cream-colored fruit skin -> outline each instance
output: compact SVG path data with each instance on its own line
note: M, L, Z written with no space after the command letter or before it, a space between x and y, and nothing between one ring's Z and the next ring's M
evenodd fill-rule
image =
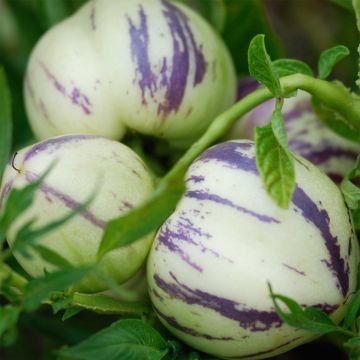
M194 86L196 67L195 51L189 47L189 70L187 76L179 73L175 75L187 77L182 101L178 109L174 109L167 114L159 111L159 104L167 106L166 93L168 87L163 85L164 74L170 79L174 49L174 41L178 41L180 50L184 51L177 35L171 33L169 19L165 15L167 9L162 0L124 0L120 1L108 0L91 1L72 17L53 28L39 41L32 54L28 65L25 89L26 106L32 127L37 137L41 139L58 134L76 132L96 134L118 139L123 136L126 128L185 144L192 141L203 132L214 118L234 102L236 89L236 75L230 56L221 39L199 15L183 5L169 2L185 15L197 45L203 54L207 66L202 81ZM139 63L132 52L131 25L138 29L142 27L141 10L145 16L148 41L143 36L141 40L146 48L140 56L148 55L148 61L144 58L141 66L148 66L147 71L153 75L147 78L139 69ZM87 97L89 114L71 100L74 88L78 89ZM161 72L165 58L167 63L167 71ZM54 79L63 86L64 90L60 90ZM188 46L192 40L186 34ZM185 22L181 25L184 32ZM180 84L179 79L174 80Z
M198 291L240 303L239 310L249 308L259 311L273 311L267 283L271 283L273 291L294 298L302 305L330 304L340 306L331 316L338 323L344 315L346 297L353 292L356 286L356 270L359 258L358 244L353 231L347 208L338 187L314 166L302 158L295 161L297 183L314 202L329 213L331 234L338 237L341 256L349 265L349 290L344 298L335 279L325 262L329 260L329 252L317 227L302 216L301 212L292 203L288 210L280 209L266 194L260 178L252 172L246 172L216 160L203 161L199 159L190 168L187 177L187 191L205 191L231 201L239 207L277 219L281 223L267 223L247 214L213 201L203 201L185 196L179 204L175 212L163 226L168 225L171 232L189 231L191 242L173 238L173 251L160 240L160 230L154 243L148 259L148 279L150 295L155 308L184 327L203 335L192 335L176 328L160 316L161 320L170 331L192 347L221 358L260 359L276 355L314 338L313 334L284 325L255 332L240 326L239 321L233 320L210 308L201 305ZM179 286L171 275L175 276L185 294L194 300L190 304L181 299L182 295L173 290L172 296L160 287L153 276L157 275L170 286ZM184 221L189 218L195 231L181 229L175 225ZM247 157L254 157L254 149L241 152ZM349 238L352 246L351 256L348 255ZM201 177L205 180L197 182L191 180ZM233 340L220 340L227 337ZM211 235L203 237L200 233ZM207 340L206 336L214 337Z
M130 204L135 207L147 199L154 190L151 175L142 161L135 153L123 144L104 138L80 135L80 140L73 139L57 147L56 141L64 137L53 138L44 142L55 141L54 145L37 152L31 157L26 159L28 153L39 144L33 145L19 151L14 160L14 165L19 171L8 165L3 179L2 192L9 182L14 188L21 188L29 183L29 177L43 174L52 164L54 167L46 178L42 187L36 192L33 204L10 229L7 235L7 239L11 247L17 229L31 219L36 218L35 226L41 226L60 218L70 211L68 204L72 201L79 205L95 195L87 210L93 217L89 220L90 216L78 215L60 228L39 239L40 244L45 245L57 252L75 266L85 265L95 263L97 250L100 243L106 222L130 210ZM119 283L123 283L132 277L141 266L146 258L153 238L153 233L139 241L127 247L110 252L101 261L100 266ZM35 254L30 260L14 252L15 256L24 269L33 277L41 276L45 270L52 270L51 266ZM82 291L95 292L108 288L105 282L95 275L89 275L77 288Z

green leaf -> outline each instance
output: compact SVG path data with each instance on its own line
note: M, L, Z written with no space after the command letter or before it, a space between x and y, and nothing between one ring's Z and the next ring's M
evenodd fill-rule
M112 324L111 326L102 330L74 347L59 351L60 355L67 357L71 359L96 360L160 360L166 355L168 351L166 342L158 332L154 329L140 320L132 320L121 320Z
M24 306L26 310L31 311L35 310L41 303L44 300L54 291L63 291L73 284L78 282L84 278L92 269L91 267L83 267L79 268L67 268L51 273L47 273L45 276L38 278L32 280L26 285L24 293Z
M65 298L61 298L54 301L51 305L54 314L57 314L59 311L67 308L71 302L72 299L69 297L63 297Z
M12 142L12 125L11 104L11 100L10 91L8 86L6 77L4 69L0 66L0 184L1 182L2 174L10 157Z
M342 137L352 141L360 143L360 133L356 130L350 127L346 119L340 114L334 110L327 106L316 98L312 96L312 105L314 110L317 115L326 126L334 132ZM355 97L355 95L349 92L349 96ZM338 84L342 87L343 85Z
M294 59L279 59L272 62L272 65L274 69L280 78L281 77L286 76L294 74L299 73L310 76L314 75L312 70L307 64L302 61Z
M103 236L98 252L99 259L107 253L112 250L129 245L135 241L143 237L151 232L161 226L174 210L184 191L185 187L183 176L179 174L176 180L170 182L164 183L158 188L150 199L142 205L119 218L109 222Z
M8 346L12 345L15 341L17 337L17 329L16 327L20 313L20 309L11 305L7 305L0 308L0 346Z
M359 209L360 201L360 188L354 184L351 180L358 177L360 174L360 154L357 158L354 168L351 170L349 174L345 176L341 183L340 188L342 192L346 202L350 209L354 210L358 210Z
M265 44L264 35L261 34L257 35L251 40L248 51L248 58L249 72L251 76L261 83L266 86L273 95L277 97L281 97L281 87L278 74L273 66L269 55L266 50Z
M16 232L15 239L12 245L12 251L21 253L25 256L28 256L27 247L32 246L36 249L36 246L33 245L38 241L44 236L57 229L69 221L74 217L83 211L84 211L91 201L91 199L72 210L67 214L60 218L37 229L33 229L35 221L35 219L28 221ZM67 264L67 267L69 263L65 259L61 259L60 255L56 254L50 249L46 249L40 246L39 251L45 253L50 256L49 262L53 261Z
M141 316L151 312L151 306L149 302L145 301L138 301L128 302L121 299L115 298L102 294L93 294L73 293L71 304L80 308L88 310L101 314L133 315Z
M354 295L351 300L347 308L344 319L344 327L349 328L355 323L357 315L359 311L360 307L360 290L358 290Z
M287 208L292 198L292 195L295 188L295 171L293 161L291 154L280 145L272 130L272 125L271 124L260 128L256 128L255 138L256 152L256 160L258 169L265 186L266 190L272 199L282 208Z
M65 321L75 316L82 311L82 309L78 307L71 307L67 309L66 309L62 317L62 321Z
M283 321L289 325L297 328L306 330L317 333L324 334L338 331L342 331L326 314L315 308L306 308L304 311L297 302L290 298L285 296L273 293L270 284L269 287L270 293L276 310L279 316ZM282 310L278 302L279 300L287 307L290 312L286 312Z
M0 218L0 224L6 231L16 218L20 215L32 204L35 193L51 169L52 165L39 179L20 189L12 188L5 203L3 215Z
M353 210L357 210L359 209L360 197L360 188L355 185L349 180L345 178L342 182L340 187L346 202L349 208Z
M319 59L318 66L319 78L322 79L326 79L330 74L334 66L344 58L350 54L349 49L346 47L342 45L338 45L338 46L333 47L322 52Z
M39 255L46 261L50 264L51 264L59 268L62 268L71 267L72 265L69 261L56 252L49 248L45 246L39 244L34 246L34 248Z

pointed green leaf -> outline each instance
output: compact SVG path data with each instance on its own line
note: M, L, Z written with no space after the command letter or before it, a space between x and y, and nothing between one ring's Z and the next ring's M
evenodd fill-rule
M66 298L62 298L58 299L51 304L52 309L54 314L57 314L60 310L65 309L68 307L71 302L72 299L69 297L64 297Z
M346 47L342 45L338 45L338 46L333 47L322 52L319 59L318 66L319 78L322 79L326 79L330 74L334 66L344 58L350 54L349 49Z
M3 214L0 218L0 222L5 230L13 223L16 218L20 215L32 204L35 193L45 178L51 170L52 165L44 174L35 181L24 187L20 189L12 188L5 202Z
M83 204L72 210L67 214L60 218L39 228L34 228L35 219L30 220L23 225L17 232L15 236L15 239L12 245L12 251L21 253L25 256L28 256L28 247L34 245L44 236L57 229L69 221L74 217L83 211L84 211L91 201L90 199ZM53 255L49 258L49 262L54 261L60 261L64 263L65 259L60 260L59 255L51 254ZM45 249L40 246L40 251L49 253L52 249Z
M26 285L24 293L24 306L26 310L31 311L35 310L41 303L44 300L54 291L63 291L73 284L78 282L84 278L92 269L91 267L84 267L80 268L67 268L51 273L47 273L45 276L38 278L32 280Z
M87 360L144 360L159 360L164 358L168 351L166 342L158 332L154 329L140 320L121 320L104 329L77 345L68 349L60 350L61 355L72 359Z
M360 174L360 155L359 155L353 168L348 175L345 176L341 183L340 188L342 192L346 202L349 208L355 211L359 210L360 200L360 188L351 181L352 179L357 178ZM356 213L354 213L354 221L356 217Z
M261 128L256 128L255 142L256 148L256 160L258 169L265 186L266 190L272 199L282 208L287 208L292 198L292 195L295 188L295 171L293 161L291 154L282 147L277 140L273 132L271 124Z
M315 308L306 308L304 311L301 307L296 301L288 297L281 295L273 293L270 285L269 284L270 293L276 310L280 318L286 323L291 326L301 329L307 330L313 332L322 334L334 332L341 331L341 329L326 314ZM278 302L278 301L282 302L288 308L289 312L286 312L282 310Z
M71 307L67 309L66 309L62 317L62 321L65 321L75 316L82 311L82 309L78 307Z
M50 264L54 265L55 267L62 268L71 267L72 265L69 261L59 254L51 249L45 246L38 244L33 247L40 256L46 261Z
M313 72L311 68L305 63L302 61L294 59L279 59L272 62L272 65L274 69L280 78L281 77L286 76L294 74L299 73L310 76L313 76Z
M269 55L266 50L265 44L264 35L261 34L257 35L251 40L248 51L248 58L249 72L251 76L261 83L266 86L273 95L277 97L281 97L281 87L278 74L273 66Z
M175 209L176 205L184 192L185 186L182 175L175 180L161 185L150 199L142 205L119 218L109 222L102 239L98 252L99 259L108 252L117 248L124 247L141 238L160 227Z
M344 117L339 113L322 103L316 98L312 96L312 105L315 112L325 125L329 128L334 132L343 137L352 141L360 143L360 133L356 130L352 128ZM347 90L349 93L349 97L358 97L358 101L360 101L360 97L354 94ZM343 86L343 85L337 82L338 86Z
M347 308L344 319L344 325L346 328L350 328L355 322L360 308L360 290L358 290L352 298Z

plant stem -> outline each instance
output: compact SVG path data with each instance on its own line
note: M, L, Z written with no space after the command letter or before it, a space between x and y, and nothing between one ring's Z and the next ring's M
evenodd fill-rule
M188 167L196 158L219 138L225 135L226 133L236 121L258 105L274 97L267 88L262 87L242 99L225 112L216 117L207 130L189 149L170 171L167 174L160 183L166 183L172 179L177 177L188 168ZM299 89L305 90L316 97L326 105L339 113L347 120L349 125L360 132L360 101L353 97L347 89L339 84L322 80L301 74L295 74L281 78L280 82L283 94L286 95Z

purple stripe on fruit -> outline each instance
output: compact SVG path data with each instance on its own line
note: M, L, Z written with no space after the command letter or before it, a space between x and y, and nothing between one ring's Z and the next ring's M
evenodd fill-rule
M257 213L253 211L240 206L235 204L230 200L208 192L200 190L195 190L193 191L187 191L184 197L193 198L202 201L210 201L224 205L251 216L263 222L268 223L280 223L280 221L274 218L267 215Z
M64 204L68 209L74 210L80 207L82 204L76 201L68 195L43 182L42 183L39 188L40 191L46 195L50 195L54 197ZM105 229L107 221L97 218L90 210L86 209L81 212L80 216L81 216L95 226L103 230ZM33 182L39 179L39 177L37 174L26 172L25 177L28 182Z
M148 31L147 18L142 6L139 6L139 12L140 23L139 27L136 27L131 19L128 17L129 28L129 32L131 40L131 51L132 57L137 65L136 73L141 77L138 83L141 89L142 95L142 102L145 106L147 103L145 97L145 93L148 89L152 98L155 90L156 92L156 75L152 72L151 67L149 56L149 36Z
M95 139L99 137L92 135L68 135L64 136L47 140L44 141L33 146L28 150L24 156L24 161L27 161L41 153L46 152L47 154L51 154L58 150L62 148L62 146L71 142L77 142L82 140Z
M320 232L330 255L330 261L325 262L328 267L338 280L338 286L343 296L347 294L349 287L349 266L341 257L340 248L337 237L332 235L330 229L330 221L328 213L323 209L319 209L309 196L297 185L292 200L294 205L301 210L303 217L314 225Z

